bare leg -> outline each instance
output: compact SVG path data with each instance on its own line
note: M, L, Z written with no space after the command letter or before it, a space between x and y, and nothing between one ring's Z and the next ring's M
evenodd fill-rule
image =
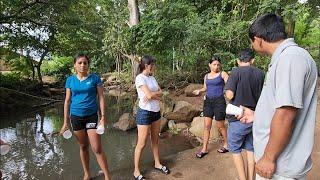
M253 180L254 178L255 173L254 166L255 166L254 153L250 151L246 151L247 153L247 167L248 165L247 170L248 168L247 175L247 179L249 180Z
M162 166L160 162L159 151L159 139L160 125L161 121L159 120L154 122L151 125L151 146L155 162L154 166L157 168L161 168Z
M212 124L212 119L207 117L205 117L204 124L203 139L203 147L201 151L203 152L207 152L208 150L208 148L207 148L210 136L210 132Z
M100 167L104 174L105 178L105 180L110 180L110 174L108 168L106 157L102 147L101 140L101 135L100 135L96 133L96 129L90 129L88 130L87 131L88 135L90 144L91 144L92 151L93 151L96 157L98 163Z
M80 156L83 169L84 173L84 177L83 178L84 180L88 180L90 179L89 162L89 144L87 132L84 130L80 130L78 131L74 131L75 136L77 139L78 143L80 147Z
M243 159L241 153L234 153L233 156L234 163L236 167L238 174L240 180L246 180L246 175L244 165Z
M140 170L139 165L141 154L145 146L147 137L149 133L150 127L150 125L137 125L138 133L138 135L137 144L135 148L134 159L134 165L135 167L133 175L136 177L140 175L141 174Z
M225 125L225 120L218 120L220 121L216 121L216 126L221 134L222 134L224 142L223 145L223 147L227 149L227 129Z

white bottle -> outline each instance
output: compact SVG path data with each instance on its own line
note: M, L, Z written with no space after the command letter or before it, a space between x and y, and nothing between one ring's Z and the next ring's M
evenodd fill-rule
M66 139L68 139L72 137L72 134L70 130L69 129L65 131L64 130L63 137Z
M7 154L9 152L10 148L10 146L6 144L2 145L0 147L0 154L3 155Z
M96 128L96 133L101 135L104 134L105 129L103 125L99 125L97 129Z

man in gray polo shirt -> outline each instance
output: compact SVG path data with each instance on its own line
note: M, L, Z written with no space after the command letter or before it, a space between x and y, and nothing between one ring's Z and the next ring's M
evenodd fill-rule
M253 122L253 135L256 165L255 167L257 175L256 179L270 178L275 179L305 179L307 172L312 168L311 154L314 142L314 135L316 115L317 97L316 89L317 75L317 70L315 62L307 51L296 44L292 38L287 38L283 21L280 17L274 14L266 14L259 17L254 21L249 30L249 35L254 50L261 54L271 56L271 62L269 66L262 92L256 108L255 112L249 109L244 107L244 112L242 117L237 117L243 122Z

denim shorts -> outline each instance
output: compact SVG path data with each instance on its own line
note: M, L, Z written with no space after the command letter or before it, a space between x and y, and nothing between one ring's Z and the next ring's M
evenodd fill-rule
M241 153L242 149L253 152L254 151L253 144L252 125L252 123L247 123L249 124L243 123L239 122L241 121L235 120L231 122L229 122L228 131L228 148L231 153Z
M73 131L77 131L85 129L85 130L92 129L97 129L98 120L98 116L97 113L94 114L86 116L80 116L70 115L70 118Z
M160 119L161 117L160 111L158 112L154 112L146 110L139 108L138 109L136 116L136 124L141 125L149 125L156 121Z

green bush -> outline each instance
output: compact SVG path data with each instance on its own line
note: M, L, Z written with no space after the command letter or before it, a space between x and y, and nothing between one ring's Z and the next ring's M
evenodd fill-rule
M72 72L71 70L73 66L73 62L72 57L58 57L54 56L52 60L48 61L45 61L41 67L41 71L43 72L43 75L47 75L56 77L59 80L65 80L67 76L71 74Z

